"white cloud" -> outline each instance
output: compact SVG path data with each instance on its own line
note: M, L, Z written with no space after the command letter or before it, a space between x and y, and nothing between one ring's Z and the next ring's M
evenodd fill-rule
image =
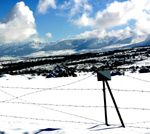
M87 11L92 12L93 8L92 6L86 3L85 5L84 3L84 11L86 12Z
M70 14L68 14L72 17L78 14L83 13L91 13L93 8L92 7L88 2L88 0L70 0L69 3L71 5Z
M45 33L46 37L51 38L52 38L52 34L48 32L46 35Z
M125 39L128 42L124 44L123 42L122 46L124 46L129 45L142 42L146 40L148 36L149 35L144 33L144 32L139 31L137 32L134 28L133 30L129 27L124 28L126 29L115 30L117 31L113 30L108 32L107 31L103 29L104 30L99 29L91 31L87 31L76 36L76 38L80 39L93 38L98 38L100 43L105 43L109 42L113 39L117 39L117 41L121 41ZM122 45L120 44L113 44L115 45L110 47L117 47L117 45ZM93 43L92 45L94 45Z
M62 9L70 9L70 7L72 3L72 1L71 0L69 1L65 1L62 5L61 4L59 8Z
M97 29L98 30L89 31L85 31L87 32L81 33L82 34L75 36L78 38L104 38L106 35L106 31L105 30L101 30Z
M78 35L77 34L77 38L99 38L100 43L101 42L107 42L111 41L111 39L123 40L129 39L127 44L121 44L124 45L129 45L142 42L146 40L150 34L150 1L148 0L129 0L131 1L119 2L116 1L107 6L107 8L102 11L98 11L93 19L90 15L86 15L84 12L83 14L79 19L74 21L74 24L79 26L80 27L89 27L96 28L96 30L91 31L87 31ZM113 28L117 26L121 26L123 25L127 25L126 29L122 29L122 27L120 27L120 30L113 30L109 32L106 32L106 29L111 28ZM130 20L134 20L136 22L132 25L132 29L131 30L129 22ZM115 44L114 48L115 47L118 47L116 46L120 44Z
M104 39L106 37L117 37L119 39L128 38L132 36L133 32L130 27L125 27L127 28L115 31L113 30L109 32L105 32L107 31L103 29L104 30L99 29L91 31L87 31L83 33L82 33L79 35L77 35L77 38L95 38Z
M131 10L133 10L133 8L134 8L132 3L128 1L122 2L123 3L119 2L115 1L116 2L111 3L106 9L102 11L98 11L96 14L95 18L92 18L94 22L91 26L101 28L109 28L124 24L126 24L129 19L131 19L131 17L133 13L131 15ZM85 26L84 24L83 26ZM81 17L82 19L82 16Z
M86 13L82 15L80 19L79 17L79 20L74 21L74 24L80 26L84 26L85 27L93 25L94 23L93 19L88 17L88 15Z
M36 29L35 28L35 20L33 14L33 12L28 8L30 7L25 6L24 2L20 2L16 4L13 9L9 12L5 18L5 22L0 22L0 42L10 43L13 42L18 41L22 41L27 39L31 36L37 33Z
M56 5L55 0L39 0L38 7L37 6L38 12L38 13L45 14L47 13L48 8L53 7L51 8L56 9Z
M88 15L85 16L85 13L82 14L79 19L74 21L76 25L77 25L80 27L84 26L89 26L100 29L112 28L116 26L127 25L130 20L135 20L136 24L135 27L138 27L138 29L145 29L145 30L150 28L150 25L147 24L150 23L150 1L148 0L132 0L128 1L120 2L115 1L107 6L107 8L102 11L98 11L95 16L93 18ZM89 23L89 20L91 22L93 23ZM88 22L85 22L86 21Z
M61 4L59 5L58 3L57 8L58 9L56 14L60 16L64 16L69 18L67 19L71 22L75 22L73 21L77 18L75 17L78 17L83 14L89 15L93 12L93 8L90 2L88 1L90 0L66 0Z
M46 42L44 38L40 38L35 36L36 37L33 37L30 41L36 42L39 43L37 42L44 43Z

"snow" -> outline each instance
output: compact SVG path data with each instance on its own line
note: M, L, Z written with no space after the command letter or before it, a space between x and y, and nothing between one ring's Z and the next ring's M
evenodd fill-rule
M128 65L130 64L119 66L119 68L123 67L121 68L129 68L134 66L135 67L139 66L138 67L146 66L150 66L150 58L144 57L143 58L142 56L143 60L138 61L133 64ZM139 60L139 58L136 59ZM130 60L131 60L131 59L130 58ZM141 58L141 57L140 57L140 58Z
M90 73L79 73L77 77L72 77L54 78L46 79L45 77L41 76L20 75L16 76L6 75L0 78L0 134L4 132L7 134L33 134L37 133L42 134L149 134L150 130L150 115L149 117L150 106L149 101L150 103L150 92L149 88L150 84L149 76L150 78L150 73L141 74L139 73L132 73L126 72L124 76L113 76L111 81L108 82L112 91L120 111L122 117L126 127L125 128L121 127L121 124L113 104L111 98L107 89L106 88L108 111L108 123L111 125L106 127L105 122L103 102L102 82L98 81L96 74ZM56 128L58 130L51 131Z

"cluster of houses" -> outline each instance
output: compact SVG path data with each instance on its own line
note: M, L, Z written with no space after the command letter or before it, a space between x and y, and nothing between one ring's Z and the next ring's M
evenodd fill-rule
M111 70L111 74L112 76L119 75L124 75L125 71L129 70L133 73L137 71L140 73L148 73L150 68L150 64L144 67L139 67L136 63L143 60L148 59L150 56L150 46L145 46L147 47L140 47L129 49L120 50L116 50L108 52L90 53L74 55L46 57L41 58L24 59L11 61L0 61L0 74L9 74L13 75L26 74L30 74L34 75L34 74L47 76L46 77L46 78L59 77L66 77L70 76L77 77L76 72L95 72L99 70Z

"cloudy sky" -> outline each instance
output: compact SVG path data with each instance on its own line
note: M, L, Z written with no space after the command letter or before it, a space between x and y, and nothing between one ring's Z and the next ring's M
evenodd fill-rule
M137 36L136 40L144 40L150 33L150 0L96 0L21 0L0 0L0 42L7 43L30 40L56 41L65 39L76 38L88 38L95 37L102 38L106 36L131 36L132 32L136 36Z

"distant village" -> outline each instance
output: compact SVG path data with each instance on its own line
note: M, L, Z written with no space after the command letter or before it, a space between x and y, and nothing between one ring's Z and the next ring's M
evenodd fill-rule
M41 75L47 77L45 78L58 77L66 77L70 76L77 77L76 73L79 72L96 72L99 70L111 70L111 74L112 76L117 75L123 75L125 71L129 70L133 73L137 71L139 71L139 73L145 73L149 72L150 66L150 65L146 65L140 66L135 63L148 59L150 56L150 46L147 46L143 47L137 47L129 49L116 50L112 51L95 53L90 53L73 55L59 56L40 57L38 58L22 59L12 60L0 61L0 74L1 76L5 74L16 75L30 74L33 75Z

